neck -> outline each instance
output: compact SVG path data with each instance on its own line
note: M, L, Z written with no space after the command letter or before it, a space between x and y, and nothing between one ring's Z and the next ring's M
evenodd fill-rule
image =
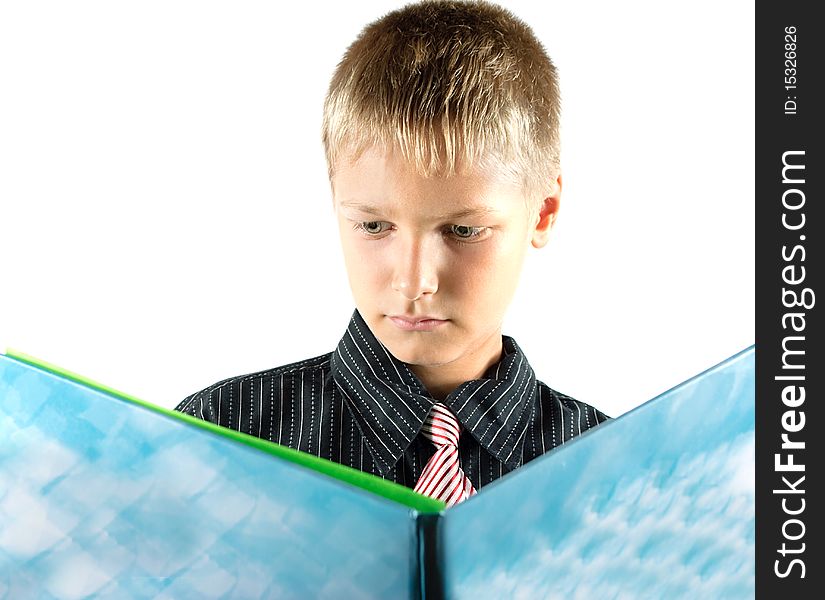
M443 400L459 386L468 381L482 378L488 369L500 361L503 349L500 331L474 352L449 363L438 365L408 365L410 369L419 379L434 399Z

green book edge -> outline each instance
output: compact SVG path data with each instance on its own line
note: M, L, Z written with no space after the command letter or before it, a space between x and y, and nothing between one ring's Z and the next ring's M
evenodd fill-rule
M293 449L241 432L230 429L160 406L125 393L27 354L8 348L5 356L66 379L150 410L176 420L181 421L321 473L403 505L425 514L438 513L446 507L444 502L419 494L404 486L335 462Z

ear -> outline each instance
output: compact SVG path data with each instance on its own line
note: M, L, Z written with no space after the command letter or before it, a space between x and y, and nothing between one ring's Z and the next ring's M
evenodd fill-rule
M549 239L550 230L555 222L559 209L562 186L562 178L560 174L554 184L551 194L544 199L537 215L537 220L532 235L531 242L533 247L537 248L541 248L546 245Z

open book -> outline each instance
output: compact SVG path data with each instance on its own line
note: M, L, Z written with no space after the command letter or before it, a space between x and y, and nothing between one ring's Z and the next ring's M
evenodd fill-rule
M444 505L391 482L144 402L27 356L11 352L0 356L0 597L245 598L514 598L752 598L754 593L754 357L753 346L620 417L591 430L496 481L465 502L445 510Z

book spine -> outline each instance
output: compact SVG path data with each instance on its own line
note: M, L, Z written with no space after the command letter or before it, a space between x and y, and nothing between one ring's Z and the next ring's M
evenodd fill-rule
M440 535L441 513L425 514L417 513L414 519L416 531L416 549L415 556L417 560L417 564L413 572L417 574L417 580L412 597L419 600L442 600L445 596L445 591L442 566L442 559L438 539Z

